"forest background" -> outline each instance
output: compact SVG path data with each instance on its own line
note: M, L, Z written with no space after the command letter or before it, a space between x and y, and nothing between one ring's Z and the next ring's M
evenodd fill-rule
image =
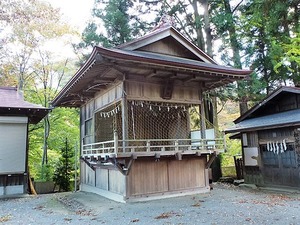
M16 86L24 95L26 100L47 107L51 107L50 103L53 98L87 58L93 46L98 45L106 47L112 47L141 36L157 26L162 17L167 15L172 18L173 26L180 32L219 63L237 68L251 69L253 72L248 79L217 89L206 94L206 102L212 106L212 114L213 120L208 125L220 131L232 125L232 121L275 89L283 85L300 86L300 31L299 27L300 5L299 0L138 0L95 0L90 20L87 24L82 34L77 33L76 29L62 19L62 15L59 9L54 8L47 2L39 0L0 0L0 86ZM43 180L51 179L58 164L62 149L67 138L74 151L79 148L79 110L68 108L56 108L39 124L30 126L29 162L31 175L36 179ZM222 164L226 166L232 164L233 155L238 154L240 150L239 141L228 140L227 144L228 150L223 156ZM71 46L76 57L70 57L65 48L57 50L54 46L58 40L63 42L67 46Z

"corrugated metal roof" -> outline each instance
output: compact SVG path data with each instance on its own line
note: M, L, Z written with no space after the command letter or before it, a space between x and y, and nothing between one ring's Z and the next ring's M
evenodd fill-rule
M246 112L234 121L235 123L239 123L241 121L246 119L251 116L251 115L262 107L268 104L271 100L279 95L281 95L283 92L300 94L300 88L296 87L287 86L284 86L280 87L267 96L261 101Z
M226 133L230 133L246 131L255 130L253 129L259 130L268 129L272 127L281 127L300 124L300 109L295 109L297 110L292 110L275 114L260 117L244 120L225 130Z

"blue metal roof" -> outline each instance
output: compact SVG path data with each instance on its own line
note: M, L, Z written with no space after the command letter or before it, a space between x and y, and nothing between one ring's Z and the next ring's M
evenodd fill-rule
M225 130L226 133L243 132L241 131L259 130L268 129L274 127L282 127L289 126L300 125L300 109L295 109L297 110L292 110L275 114L273 114L265 116L253 118L244 120Z

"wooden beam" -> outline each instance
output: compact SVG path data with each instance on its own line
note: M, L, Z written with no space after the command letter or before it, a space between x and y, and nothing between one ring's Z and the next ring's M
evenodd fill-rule
M145 78L149 78L153 77L157 75L157 71L156 70L152 70L154 71L149 74L145 76Z
M182 81L184 82L185 83L192 81L196 79L196 77L197 76L194 75L190 76Z
M170 79L174 79L178 78L177 73L178 72L174 72L169 78Z
M95 171L95 170L94 166L92 166L88 159L90 158L86 156L84 157L79 158L84 162L94 171Z
M208 162L206 164L206 168L205 166L206 169L210 168L211 165L215 159L217 155L216 151L214 151L214 153L210 155Z
M175 155L176 159L178 160L182 160L182 156L181 152L177 152Z
M105 82L112 82L116 79L114 78L102 77L98 77L94 79L91 83L92 84L97 84Z
M135 159L137 159L137 155L136 154L132 154L132 156L127 166L126 167L127 170L125 172L126 177L129 173L131 169L133 162L134 164Z

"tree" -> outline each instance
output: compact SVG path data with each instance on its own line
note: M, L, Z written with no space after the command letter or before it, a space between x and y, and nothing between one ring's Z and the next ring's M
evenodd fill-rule
M61 157L56 166L56 167L53 178L54 184L59 186L59 191L63 190L64 191L70 191L71 189L71 176L73 168L72 165L72 158L74 155L72 149L69 144L68 140L66 137L64 149L63 147L61 150Z
M68 64L68 60L54 62L52 54L46 51L40 51L40 59L36 61L35 60L32 81L28 87L26 97L32 102L34 102L46 107L50 107L49 103L57 94L59 89L64 81L70 77L70 72L74 71ZM60 140L62 136L66 136L66 134L54 135L61 132L67 132L68 137L76 140L78 136L78 113L76 110L66 109L61 110L55 109L43 119L43 124L39 123L39 124L31 126L32 131L30 134L30 138L35 135L36 140L43 143L41 147L42 148L41 161L41 173L39 177L43 180L46 173L43 173L44 169L48 167L48 150L52 151L52 155L59 147L58 143L54 140L50 142L53 136L58 140ZM40 150L31 148L32 151L38 151ZM60 112L63 112L70 117L67 117ZM33 140L33 143L30 143L30 147L35 144ZM51 163L52 165L56 162L52 160ZM43 136L38 134L37 133L43 134ZM71 126L73 130L70 131ZM75 111L70 114L69 112Z
M248 61L255 72L262 85L260 93L269 93L279 86L294 82L295 74L288 68L286 64L282 64L280 67L276 67L282 58L281 56L285 54L285 50L283 46L289 45L294 35L299 23L299 16L296 16L299 6L295 1L282 1L278 0L274 1L265 1L253 0L246 3L242 10L240 20L243 24L243 39L246 44L245 52ZM296 8L295 14L293 8Z
M2 31L3 35L2 41L5 41L6 45L2 47L0 55L2 57L2 61L0 65L0 69L2 82L6 81L8 85L17 85L19 90L23 90L26 85L27 80L31 79L32 73L32 60L38 53L38 48L46 43L46 41L60 37L67 33L73 32L69 26L61 21L59 10L53 8L47 3L36 0L27 0L23 1L19 0L3 0L0 4L2 15L0 18L0 23L5 27Z
M92 16L95 19L87 25L82 34L82 41L78 44L73 44L74 51L78 54L81 54L80 59L83 55L83 60L87 58L86 50L89 50L96 45L101 45L105 47L109 47L116 46L131 40L132 38L140 35L144 33L147 25L140 19L138 15L135 15L134 10L128 11L135 6L134 1L130 0L96 0L94 6Z
M6 44L0 47L0 84L7 86L18 86L18 89L24 93L25 99L49 108L49 103L57 93L62 84L70 75L69 69L71 69L68 59L60 61L58 56L48 50L49 42L57 39L62 38L66 35L74 35L75 33L71 27L65 23L61 21L59 9L55 9L48 3L37 0L2 0L0 4L1 11L0 22L3 28L0 32L0 42ZM41 161L42 167L47 167L48 159L48 150L50 146L51 156L55 155L55 150L59 149L57 145L50 145L49 141L51 133L50 129L50 125L53 121L53 113L44 118L43 122L30 127L30 131L29 135L30 143L29 160L35 165L29 167L33 170L37 168L35 164L37 160ZM65 125L65 121L59 121L66 126L66 127L77 122L75 118L74 122L67 120L70 124ZM54 128L58 126L54 123ZM42 174L40 178L45 178ZM36 170L33 174L37 174ZM61 129L66 131L66 128Z

